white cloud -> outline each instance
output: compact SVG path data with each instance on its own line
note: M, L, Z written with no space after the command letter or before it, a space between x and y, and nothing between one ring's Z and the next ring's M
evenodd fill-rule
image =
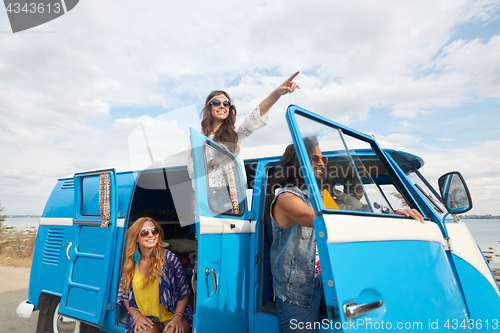
M493 140L489 141L486 141L485 140L484 145L486 148L491 150L491 152L496 152L500 151L500 140Z
M431 182L431 184L437 188L437 178L446 172L457 171L461 172L466 181L471 193L474 207L470 214L487 214L500 215L496 201L498 197L500 178L500 162L498 154L492 149L489 141L470 148L454 149L445 149L433 150L428 147L424 150L417 148L413 152L424 159L425 164L421 171Z
M400 121L399 124L405 127L411 128L415 126L411 124L407 121Z
M149 116L144 115L136 118L122 118L116 119L113 125L112 125L114 129L118 131L123 133L128 134L133 130L142 124L149 121L153 121L153 118Z
M443 137L439 138L439 141L444 142L451 142L455 141L455 138L452 138Z
M460 12L461 14L461 21L464 22L471 20L484 21L488 21L498 17L498 10L500 6L499 2L495 0L479 0L473 1L465 2Z
M421 140L421 138L417 136L406 134L393 133L386 136L380 134L376 134L374 135L376 140L380 142L384 142L388 144L393 144L399 146L407 147L408 146L414 146L419 144Z
M468 89L481 96L496 98L500 98L500 63L497 56L500 52L500 34L491 38L489 42L485 43L481 40L477 39L467 42L460 40L454 42L446 47L443 51L442 57L437 61L436 65L441 67L446 71L458 74L470 83Z
M0 152L2 159L0 182L8 183L6 174L38 174L43 186L36 191L38 195L47 195L56 178L79 171L128 162L127 135L139 124L154 118L156 114L144 114L149 106L168 110L194 103L202 103L211 89L225 89L231 94L241 115L250 111L294 70L303 70L297 80L302 88L291 95L283 97L271 111L271 124L247 141L249 146L275 140L288 141L290 136L284 118L285 107L292 102L346 125L368 118L371 108L388 108L396 118L413 118L423 115L431 116L436 108L461 106L479 96L499 98L500 85L499 36L485 40L459 41L445 45L459 23L494 20L498 2L456 0L405 2L390 0L368 3L364 1L333 2L314 0L306 3L296 0L241 2L218 0L207 2L160 2L139 7L134 0L108 1L85 0L66 15L32 30L49 33L0 34ZM421 143L419 135L393 134L381 139L413 147ZM34 190L18 177L17 189L27 193ZM0 196L14 187L16 178L9 178L8 185L0 187ZM120 107L137 110L137 114L117 114ZM0 29L8 30L7 17L2 12ZM401 120L402 125L411 129L411 121Z

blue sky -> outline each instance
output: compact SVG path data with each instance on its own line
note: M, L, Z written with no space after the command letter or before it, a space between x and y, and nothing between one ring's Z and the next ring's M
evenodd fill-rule
M379 140L401 145L426 160L422 172L434 184L439 175L452 170L461 171L469 185L475 203L471 214L500 214L500 134L500 1L480 0L453 0L406 2L387 0L370 3L365 1L334 1L262 0L254 2L217 1L192 3L155 1L139 6L137 1L111 1L86 0L58 19L22 33L12 34L6 13L0 9L0 175L0 198L6 214L40 214L57 178L86 170L130 164L129 139L135 127L170 110L203 102L207 94L216 88L229 91L241 115L250 111L279 84L296 70L302 70L297 80L302 89L281 99L270 112L271 123L247 141L246 145L252 146L288 137L284 114L288 104L296 104L340 123L374 135Z

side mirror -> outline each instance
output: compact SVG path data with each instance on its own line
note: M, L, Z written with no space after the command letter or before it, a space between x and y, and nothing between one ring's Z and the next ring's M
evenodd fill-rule
M447 209L449 213L454 214L459 214L464 213L472 209L473 205L472 204L471 196L465 181L462 176L459 172L451 172L445 174L438 179L438 182L441 195L443 199L443 203Z

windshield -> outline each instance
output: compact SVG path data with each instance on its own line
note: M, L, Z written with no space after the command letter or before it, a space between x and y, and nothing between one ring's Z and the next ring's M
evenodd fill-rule
M392 179L379 158L374 152L370 144L362 140L346 134L340 129L319 122L296 113L297 123L306 148L311 145L318 145L325 162L324 172L319 176L316 170L318 166L314 164L318 157L314 155L310 156L311 167L315 170L316 180L323 199L325 212L333 213L337 210L345 210L362 212L385 213L393 213L394 209L381 189L382 184L392 183Z
M439 217L441 218L447 213L447 209L444 206L441 201L441 197L439 195L425 179L421 173L417 170L413 170L413 171L407 174L408 179L412 182L420 193L426 200Z
M403 161L395 156L394 159L398 164L402 170L407 170L406 175L409 180L415 187L422 196L437 215L442 219L447 212L447 210L443 204L441 197L438 193L429 183L426 179L415 167L408 163Z

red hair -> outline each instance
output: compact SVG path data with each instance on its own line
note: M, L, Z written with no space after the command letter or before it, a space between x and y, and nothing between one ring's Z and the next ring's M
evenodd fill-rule
M126 294L128 294L130 284L132 280L135 269L135 263L133 257L139 248L137 242L137 238L145 222L152 222L159 231L158 241L153 250L154 255L151 259L145 279L144 287L147 287L155 281L157 277L164 274L163 269L162 268L165 262L165 255L162 246L162 229L156 221L148 217L143 217L136 220L129 228L127 232L124 261L122 269L122 277L120 287L124 292Z

